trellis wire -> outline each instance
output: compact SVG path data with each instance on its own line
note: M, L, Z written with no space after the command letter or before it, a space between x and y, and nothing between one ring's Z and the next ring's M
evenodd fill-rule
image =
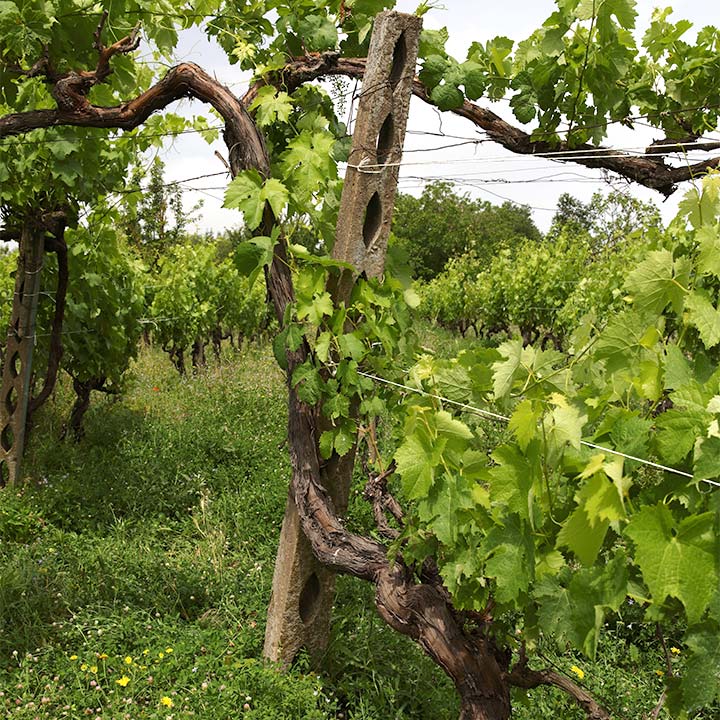
M384 384L450 404L473 413L496 421L509 422L509 417L454 400L397 382L375 375L358 370L358 374L379 383ZM624 453L596 444L581 440L580 444L586 447L598 450L630 460L683 477L695 480L694 475L678 469ZM699 482L703 482L720 488L720 482L707 479L699 479Z

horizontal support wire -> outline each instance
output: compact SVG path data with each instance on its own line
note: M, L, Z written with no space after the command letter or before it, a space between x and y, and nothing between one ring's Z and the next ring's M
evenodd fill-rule
M502 422L509 422L509 417L457 401L400 383L394 382L376 375L357 370L358 374L376 382L392 386L405 391L414 393L446 403L483 417ZM693 480L695 480L694 475L678 469L624 453L607 447L580 440L581 445L627 459L651 467ZM720 487L720 482L702 478L697 482L703 482L716 487Z

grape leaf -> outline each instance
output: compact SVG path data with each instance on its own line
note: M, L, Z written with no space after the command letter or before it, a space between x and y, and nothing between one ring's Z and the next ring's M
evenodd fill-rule
M720 312L715 308L706 292L702 290L697 290L689 295L685 302L685 306L688 312L688 320L690 324L696 327L705 346L708 350L714 347L720 342Z
M696 239L699 249L697 261L698 271L704 275L712 275L717 278L720 278L720 236L717 226L703 226L696 232Z
M284 186L282 182L275 178L269 178L264 183L259 196L261 202L267 202L272 209L278 219L288 203L289 197L288 189Z
M257 228L261 222L264 205L264 201L261 197L263 181L259 173L255 170L248 170L238 174L231 182L226 189L223 207L231 209L238 209L243 212L246 225L251 230Z
M677 528L668 507L660 502L657 506L644 507L634 515L625 530L625 534L632 539L636 546L635 558L655 603L660 604L669 596L678 598L684 605L691 623L699 620L717 586L718 580L716 559L720 551L717 539L713 534L714 513L688 517Z
M688 635L685 639L686 646L690 649L691 653L686 663L681 684L683 699L686 706L691 712L697 710L708 707L715 701L720 701L720 633L717 624L706 623Z
M428 522L428 526L433 532L440 542L449 546L456 545L458 537L458 529L457 514L459 510L472 508L475 504L470 490L458 477L445 473L436 480L437 491L432 499L428 499L426 507L432 519Z
M431 92L431 100L440 110L447 111L462 106L464 98L463 93L456 86L446 83L434 87Z
M661 414L656 421L657 432L655 436L656 446L661 457L666 463L675 464L681 462L693 448L697 437L703 433L710 419L708 414L697 410L679 410L673 408Z
M287 122L293 110L293 103L289 95L283 91L277 91L272 85L267 85L258 90L257 96L249 108L250 111L256 110L256 122L262 127L268 126L276 122Z
M540 407L534 407L531 399L526 399L517 406L510 419L509 424L510 430L514 432L519 446L525 451L529 443L536 437L538 430L538 423L542 414Z
M313 405L319 401L322 391L322 380L317 368L308 360L295 369L292 376L292 385L295 389L300 400L308 404Z
M681 307L684 291L679 285L675 275L677 270L672 253L668 250L660 250L649 253L646 259L634 270L628 274L624 285L634 296L634 304L639 310L658 314L671 302L675 308Z
M395 460L397 464L397 471L401 478L403 491L408 499L419 499L427 496L433 481L434 474L431 459L431 452L416 434L409 436L395 452Z
M720 438L714 436L698 439L695 445L694 462L693 471L696 479L708 479L720 477Z

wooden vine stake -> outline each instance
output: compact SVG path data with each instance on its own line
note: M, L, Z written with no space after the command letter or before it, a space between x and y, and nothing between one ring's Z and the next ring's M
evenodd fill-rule
M45 233L29 220L25 220L21 234L12 313L8 331L2 370L2 384L0 390L0 485L17 483L20 476L20 467L24 449L28 403L30 399L33 351L35 344L36 317L40 287L40 276L43 264Z
M361 274L376 278L383 273L403 145L416 66L421 20L416 16L387 11L376 16L364 77L337 224L333 258L353 264L354 272L347 271L331 289L335 303L347 303L355 279ZM317 562L302 529L294 502L288 498L274 572L272 593L268 613L264 653L271 660L289 664L304 647L314 661L321 660L329 639L330 616L334 593L334 574ZM346 512L354 459L354 450L343 457L333 456L322 470L322 478L339 514Z

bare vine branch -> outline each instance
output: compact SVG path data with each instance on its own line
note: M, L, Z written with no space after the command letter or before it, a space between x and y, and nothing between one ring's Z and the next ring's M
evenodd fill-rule
M394 460L385 471L377 475L371 475L367 481L363 494L365 499L371 503L376 524L380 535L390 540L396 540L400 534L398 530L390 525L385 513L389 512L402 527L403 513L401 506L387 488L387 480L395 471L396 467Z

